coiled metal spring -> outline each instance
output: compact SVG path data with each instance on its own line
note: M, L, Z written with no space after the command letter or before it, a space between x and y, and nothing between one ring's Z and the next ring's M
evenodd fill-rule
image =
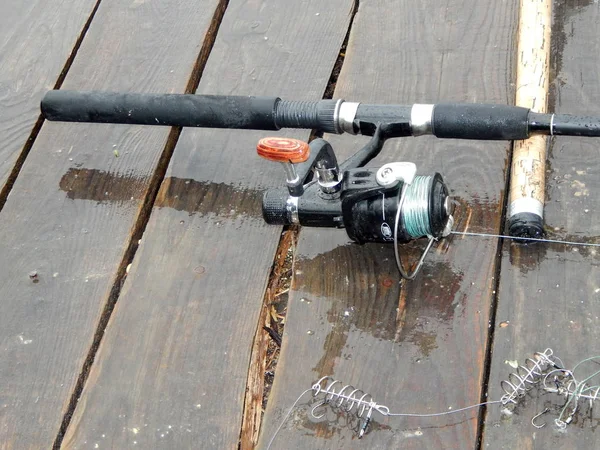
M384 415L389 415L389 408L374 402L371 395L351 385L345 385L340 381L326 375L316 382L311 389L314 397L322 396L322 400L312 407L311 414L314 418L319 419L323 417L325 413L317 414L317 410L323 406L329 405L334 408L338 408L347 413L354 413L362 422L359 433L359 439L363 437L369 425L373 411L377 411Z
M541 381L546 374L549 367L557 369L561 369L558 362L562 365L562 361L553 356L553 350L549 348L542 352L536 352L533 358L527 358L524 364L518 366L515 372L510 373L507 379L501 381L501 387L504 393L501 399L503 405L510 403L516 404L518 398L522 397L537 384Z

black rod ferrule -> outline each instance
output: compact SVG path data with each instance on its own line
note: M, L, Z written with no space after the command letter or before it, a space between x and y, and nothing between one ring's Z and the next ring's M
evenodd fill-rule
M555 114L551 124L553 129L551 134L556 135L578 136L593 137L600 137L600 121L597 117L581 116L576 116L564 114Z
M596 117L584 116L577 116L565 114L547 114L531 112L529 116L529 127L531 134L556 135L594 137L600 137L600 119Z

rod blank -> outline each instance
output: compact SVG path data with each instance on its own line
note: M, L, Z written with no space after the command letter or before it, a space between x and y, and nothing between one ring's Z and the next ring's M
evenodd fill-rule
M364 135L372 135L381 124L386 138L426 134L432 134L441 138L488 140L506 140L525 139L534 134L600 137L600 119L592 117L581 117L562 114L546 114L531 112L527 109L514 106L471 103L442 103L430 106L431 118L423 118L424 128L413 122L411 105L374 105L351 103L355 108L344 108L345 101L339 100L299 101L286 101L276 97L177 94L149 94L90 91L84 92L55 90L47 92L40 105L45 118L52 121L83 122L191 127L267 130L278 130L282 128L312 129L328 133L341 133L350 129Z

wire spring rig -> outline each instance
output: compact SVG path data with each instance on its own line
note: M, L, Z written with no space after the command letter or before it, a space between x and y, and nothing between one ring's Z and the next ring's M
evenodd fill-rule
M373 411L376 411L383 415L389 415L389 410L386 406L380 405L375 402L370 394L365 392L350 385L345 385L340 381L326 375L316 382L311 388L314 398L321 396L321 400L315 404L311 410L311 416L316 419L322 418L325 413L317 414L316 411L327 404L334 408L342 410L347 413L354 413L362 422L359 431L359 439L363 437L370 423ZM339 388L336 392L336 387Z
M554 357L552 349L548 348L543 352L536 352L533 358L527 358L524 364L518 366L515 372L510 373L507 379L501 381L501 387L504 393L501 399L502 404L506 405L510 403L514 404L541 381L550 367L557 370L561 370L562 362L559 358Z
M548 348L542 352L536 352L500 383L503 394L499 400L485 402L443 412L426 414L416 413L393 413L388 406L377 403L369 393L329 376L324 376L302 393L294 403L272 437L267 448L270 448L276 436L296 405L306 393L311 392L315 402L310 411L310 416L315 419L321 419L326 413L320 410L327 406L347 414L353 414L360 420L358 438L362 438L367 432L375 411L383 416L432 418L457 413L482 406L498 404L503 406L516 405L529 392L536 388L543 393L556 394L566 399L558 418L554 422L559 429L563 429L572 422L575 416L581 409L581 402L587 402L590 409L600 397L600 368L583 377L574 375L586 363L600 364L600 355L587 358L578 363L570 370L565 368L562 360L555 355L552 349ZM536 420L545 413L549 412L549 408L532 417L531 424L537 428L543 428L546 424L537 424ZM598 378L596 383L591 382L594 378Z

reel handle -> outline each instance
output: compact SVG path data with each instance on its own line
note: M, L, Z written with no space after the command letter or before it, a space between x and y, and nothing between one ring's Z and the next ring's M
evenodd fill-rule
M291 164L304 162L309 158L310 152L309 145L305 142L295 139L272 137L268 137L260 140L257 145L257 151L258 155L267 160L272 161Z
M257 145L257 154L267 160L281 163L286 173L286 182L290 195L295 196L299 196L303 194L304 190L303 185L305 181L305 175L299 177L295 164L306 162L309 158L310 154L310 148L308 143L296 139L273 137L268 137L260 140Z

